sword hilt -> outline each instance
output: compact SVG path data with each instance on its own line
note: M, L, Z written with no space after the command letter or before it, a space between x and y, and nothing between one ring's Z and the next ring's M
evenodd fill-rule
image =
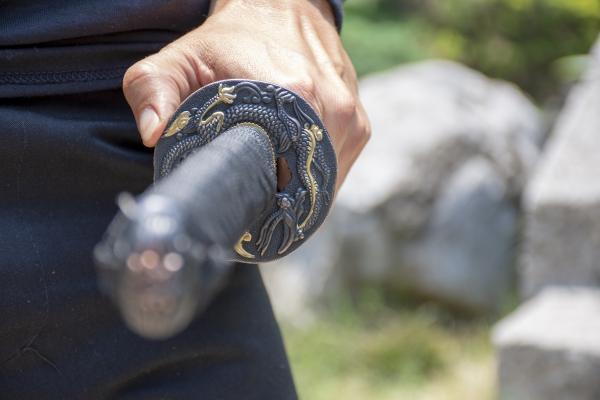
M128 326L140 335L150 338L166 338L185 328L196 313L205 308L223 284L231 268L231 260L248 262L265 261L281 257L294 249L319 226L327 214L335 185L335 156L324 127L310 106L295 94L277 86L251 81L226 81L207 86L189 97L178 109L155 149L155 184L137 199L121 197L119 204L121 209L96 251L102 286L118 306ZM289 181L278 185L277 162L288 165Z
M123 316L129 327L140 335L151 338L162 338L170 336L185 327L197 312L206 306L223 283L230 269L231 262L226 261L228 250L232 248L256 216L266 209L275 192L276 178L272 146L263 129L253 126L239 126L230 129L189 157L166 178L159 181L136 200L120 199L121 213L111 227L104 242L98 246L97 255L105 287L118 305Z

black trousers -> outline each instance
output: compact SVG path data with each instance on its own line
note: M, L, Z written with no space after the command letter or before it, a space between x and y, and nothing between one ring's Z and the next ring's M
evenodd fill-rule
M229 284L207 311L197 318L185 332L169 340L155 342L141 339L126 329L113 306L98 290L92 258L92 249L116 211L114 200L117 193L124 190L136 193L143 190L151 181L152 152L141 145L131 113L119 90L83 94L0 100L0 399L282 399L297 398L281 338L257 267L238 265Z

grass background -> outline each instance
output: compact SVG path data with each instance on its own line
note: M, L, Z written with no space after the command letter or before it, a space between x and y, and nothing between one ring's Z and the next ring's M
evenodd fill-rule
M482 320L467 320L457 321L455 317L431 305L423 304L417 307L395 309L382 304L367 313L351 309L335 312L331 309L326 317L322 316L315 324L307 327L297 327L283 324L283 330L300 399L323 400L339 399L352 400L378 399L451 400L485 400L494 398L495 388L494 378L495 370L491 347L488 337L490 322Z

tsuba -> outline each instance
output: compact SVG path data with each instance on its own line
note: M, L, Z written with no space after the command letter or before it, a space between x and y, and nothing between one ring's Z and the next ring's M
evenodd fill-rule
M258 125L266 131L271 142L278 164L280 186L274 196L271 209L257 216L256 221L251 224L235 246L232 259L236 261L253 263L271 261L289 254L311 236L322 223L329 211L334 197L337 169L335 153L329 135L317 114L305 100L291 91L276 85L258 81L240 80L226 80L207 85L190 96L181 104L170 121L155 150L155 180L166 175L191 153L210 142L222 132L238 124L249 123Z

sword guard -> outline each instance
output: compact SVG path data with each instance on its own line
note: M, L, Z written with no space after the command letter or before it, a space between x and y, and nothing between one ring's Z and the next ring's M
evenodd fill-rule
M256 210L257 215L235 245L230 260L251 263L271 261L283 257L296 249L317 230L329 212L334 194L337 171L336 157L328 132L312 107L298 95L280 86L259 81L241 80L226 80L207 85L192 94L178 107L156 147L154 155L154 176L157 181L170 174L184 159L213 140L226 130L239 125L251 125L261 128L270 141L273 149L271 162L278 172L278 187L267 210ZM223 171L224 175L236 171Z

